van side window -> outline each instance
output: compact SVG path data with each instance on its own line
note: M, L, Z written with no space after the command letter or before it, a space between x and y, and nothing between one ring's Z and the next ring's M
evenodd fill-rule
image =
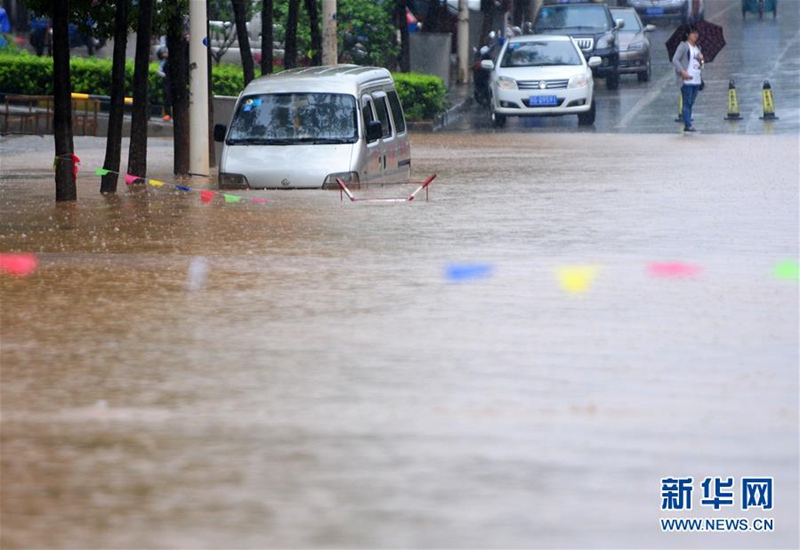
M365 130L368 126L368 123L375 120L372 108L372 101L367 95L362 98L362 116Z
M389 138L392 134L392 127L385 95L381 94L380 96L373 96L377 113L378 119L381 123L383 131L382 136L384 138Z
M393 90L388 92L388 97L392 112L396 128L398 134L405 132L406 128L403 112L397 92Z

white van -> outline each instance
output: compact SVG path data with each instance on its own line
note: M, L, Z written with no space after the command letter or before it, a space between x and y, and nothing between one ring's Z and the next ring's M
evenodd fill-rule
M407 126L391 74L387 69L352 65L337 65L295 69L261 77L251 82L238 97L229 128L219 124L214 127L214 140L224 142L219 167L219 188L339 188L335 178L351 183L409 181L411 162Z

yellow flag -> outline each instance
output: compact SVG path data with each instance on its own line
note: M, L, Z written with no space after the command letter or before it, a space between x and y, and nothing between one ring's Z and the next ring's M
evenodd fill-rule
M160 187L164 185L165 185L165 183L157 180L151 179L147 181L149 182L149 184L154 187Z
M563 290L569 293L576 294L586 292L591 284L598 270L598 266L567 266L560 267L556 270L559 282Z

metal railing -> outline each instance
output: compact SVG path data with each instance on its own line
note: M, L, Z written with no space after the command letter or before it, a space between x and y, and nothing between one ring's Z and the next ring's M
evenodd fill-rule
M54 100L53 96L35 95L3 94L2 99L2 107L0 107L0 133L7 134L31 134L40 135L53 133L53 122ZM98 128L98 116L101 100L84 94L72 94L72 122L74 135L97 136Z

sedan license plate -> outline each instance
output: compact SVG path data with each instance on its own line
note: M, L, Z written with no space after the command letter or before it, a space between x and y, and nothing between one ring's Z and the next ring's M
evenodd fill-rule
M558 97L554 95L546 95L542 96L531 96L528 101L529 106L533 107L538 106L554 106L558 105Z
M649 15L663 15L664 13L664 9L659 7L652 7L646 9L646 14Z

